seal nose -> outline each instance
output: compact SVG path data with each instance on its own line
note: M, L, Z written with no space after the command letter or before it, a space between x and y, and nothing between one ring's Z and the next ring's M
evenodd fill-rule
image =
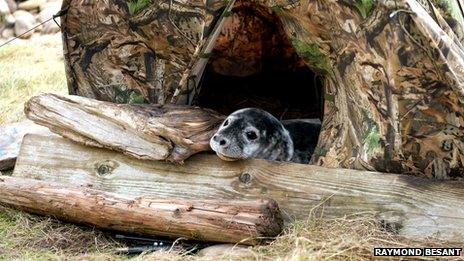
M214 135L213 138L214 141L218 143L221 147L225 147L228 146L229 143L227 139L223 137L219 137L218 135Z

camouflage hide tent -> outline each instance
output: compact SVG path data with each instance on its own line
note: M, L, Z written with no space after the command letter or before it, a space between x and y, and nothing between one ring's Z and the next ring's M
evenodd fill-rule
M462 46L464 25L461 0L350 0L306 0L268 0L207 1L193 0L109 0L105 1L65 0L63 6L67 13L62 19L62 28L69 89L70 93L101 100L122 103L190 104L213 109L223 114L248 106L261 107L282 118L297 118L320 117L323 121L323 127L312 163L320 166L413 174L439 178L462 177L464 169L464 145L463 141L464 119L464 50Z

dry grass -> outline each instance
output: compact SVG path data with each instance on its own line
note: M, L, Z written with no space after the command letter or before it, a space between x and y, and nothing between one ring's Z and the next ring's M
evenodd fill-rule
M54 35L37 38L30 41L21 41L15 42L0 49L0 124L12 123L24 119L23 108L23 104L31 97L40 93L45 92L66 93L67 89L64 69L61 43L61 39L59 35Z
M115 241L100 232L71 225L65 225L53 219L39 217L2 207L0 207L0 258L5 260L18 259L30 259L60 257L70 257L82 255L89 253L107 253L116 246L118 245Z
M99 231L62 223L53 219L34 216L18 211L0 207L0 259L9 260L117 260L238 260L319 260L324 259L347 260L371 260L373 247L445 246L464 247L462 243L458 244L433 240L411 241L390 234L382 230L374 218L368 215L361 215L335 219L330 219L312 216L305 222L292 224L285 233L268 245L251 248L238 254L229 253L220 258L206 258L174 252L155 253L129 257L113 254L113 250L122 245L109 236ZM62 61L60 40L59 35L47 38L13 45L0 49L0 124L18 121L24 118L22 111L23 104L28 98L41 92L66 92L64 69Z
M441 242L434 240L410 241L383 231L375 219L368 215L363 215L334 219L311 217L307 222L297 223L287 229L286 232L268 245L250 248L245 251L226 253L223 257L208 258L177 252L167 252L149 253L137 256L113 255L113 251L122 245L110 237L98 231L61 223L55 220L47 218L42 218L9 209L0 208L0 258L7 260L15 259L30 260L130 260L322 260L326 259L335 260L371 260L373 247L464 247L462 243Z

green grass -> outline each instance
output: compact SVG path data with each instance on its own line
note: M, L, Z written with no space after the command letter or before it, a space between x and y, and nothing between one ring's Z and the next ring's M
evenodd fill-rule
M25 117L23 112L24 102L33 96L43 92L66 93L67 91L61 43L61 39L58 34L34 40L21 42L8 45L0 49L0 124L16 122L24 119Z

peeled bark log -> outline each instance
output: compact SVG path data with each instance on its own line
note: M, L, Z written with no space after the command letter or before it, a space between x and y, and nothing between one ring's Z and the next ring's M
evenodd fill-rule
M180 162L197 152L210 150L209 141L218 126L224 118L213 111L189 106L168 105L164 106L150 105L121 105L75 96L61 96L53 94L45 94L34 97L27 102L25 109L26 116L36 123L48 127L52 131L74 141L87 145L112 149L140 159L159 160L167 160L175 162Z
M283 223L282 217L276 202L272 200L240 201L207 200L203 201L175 200L162 200L144 196L140 197L109 193L93 189L28 179L2 176L0 180L0 203L20 208L36 214L46 215L73 222L94 226L101 228L152 236L183 237L189 239L217 242L237 243L253 245L262 242L262 238L275 237L282 231Z
M142 161L113 151L83 146L60 137L49 137L30 135L25 137L13 176L36 179L48 182L61 182L124 195L144 195L159 199L182 199L189 200L206 199L230 201L237 200L256 200L264 197L273 199L277 201L286 221L300 220L305 221L312 216L322 216L326 218L338 218L363 213L374 218L391 231L412 239L432 237L445 240L464 241L464 181L441 181L413 176L340 169L332 169L309 165L255 160L228 162L220 160L216 155L197 154L180 166L174 166L170 163Z

